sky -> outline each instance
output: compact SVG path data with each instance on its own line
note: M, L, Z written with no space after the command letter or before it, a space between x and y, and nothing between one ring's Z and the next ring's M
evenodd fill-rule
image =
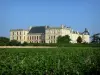
M10 29L26 29L30 26L42 26L46 25L53 26L58 26L58 27L62 24L64 24L69 27L70 27L74 30L78 31L83 32L86 27L89 30L90 34L99 33L100 31L100 0L0 0L0 36L10 37Z

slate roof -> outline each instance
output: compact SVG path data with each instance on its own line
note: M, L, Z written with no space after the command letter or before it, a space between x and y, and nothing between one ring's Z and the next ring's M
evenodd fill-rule
M45 26L35 26L34 28L33 26L29 32L29 34L32 33L45 33Z

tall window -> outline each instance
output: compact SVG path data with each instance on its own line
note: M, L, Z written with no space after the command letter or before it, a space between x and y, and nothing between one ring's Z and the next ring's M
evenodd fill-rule
M54 38L55 40L55 35Z
M56 40L54 40L54 43L56 43Z
M25 36L25 31L24 34Z
M13 34L14 36L14 31Z
M39 39L41 39L41 36L39 36Z
M11 39L14 40L14 37Z
M30 40L30 37L28 35L28 40Z
M35 36L33 36L33 40L35 40Z
M35 41L36 40L36 36L34 36Z
M37 38L38 40L38 35Z
M21 37L20 35L20 39L21 41Z
M17 35L17 39L18 41L18 37Z
M18 31L17 34L18 36Z
M52 35L51 38L52 40Z
M32 35L32 39L33 41L33 37Z
M51 42L52 44L52 39Z
M24 39L25 41L25 37L24 35Z
M50 40L50 35L49 38Z
M30 35L30 39L31 41L31 37Z
M21 36L21 31L20 34Z

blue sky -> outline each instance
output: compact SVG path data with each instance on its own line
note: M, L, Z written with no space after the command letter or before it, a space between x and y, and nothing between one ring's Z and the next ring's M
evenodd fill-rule
M81 32L84 31L84 28L88 28L91 34L100 32L100 0L0 0L0 36L4 36L9 37L9 30L11 29L15 29L19 28L26 29L30 26L42 25L59 26L61 25L59 24L66 24L66 26L69 26L75 30L77 30Z

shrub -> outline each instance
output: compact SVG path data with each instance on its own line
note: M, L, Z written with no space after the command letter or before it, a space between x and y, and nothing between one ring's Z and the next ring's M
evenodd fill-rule
M0 37L0 46L4 46L8 45L9 39L9 38L4 37Z
M66 43L70 43L71 40L69 35L64 35L66 36L58 36L57 41L57 43L61 44L64 43L62 44Z
M28 44L29 43L26 42L22 43L22 46L27 46Z
M21 46L21 43L16 40L11 40L9 43L10 46Z
M79 36L77 39L77 43L82 43L82 38Z

